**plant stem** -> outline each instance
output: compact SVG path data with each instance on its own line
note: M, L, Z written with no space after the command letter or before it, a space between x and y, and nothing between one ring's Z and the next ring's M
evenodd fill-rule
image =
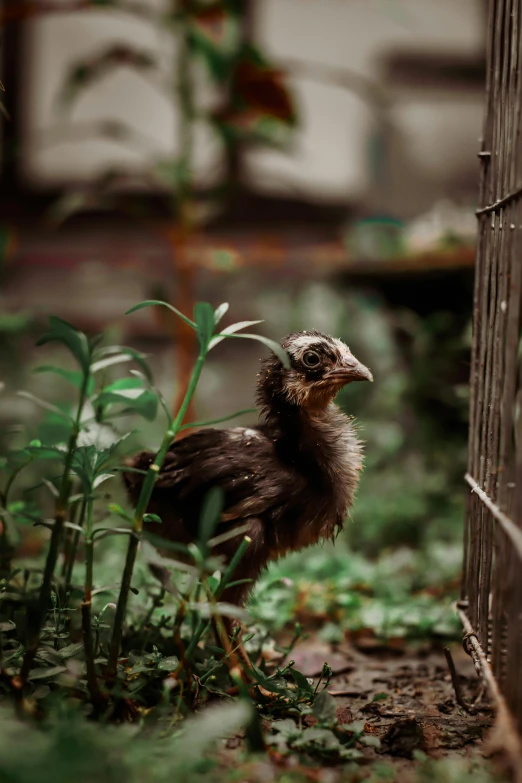
M33 461L33 456L28 461L23 464L13 471L6 483L4 491L0 493L0 575L9 573L11 569L11 562L14 552L14 547L9 544L8 539L7 525L8 505L8 498L10 490L19 473Z
M226 588L245 553L252 540L249 536L244 536L224 572L214 595L215 600L218 600Z
M93 522L92 518L93 512L93 497L88 497L87 502L85 556L85 586L84 597L81 608L82 624L82 632L87 674L87 682L93 705L101 704L102 698L97 678L94 660L95 654L93 643L92 618L92 598L94 555Z
M225 652L224 660L225 660L229 669L232 679L236 676L240 676L239 662L231 643L229 635L227 631L221 615L216 609L216 600L208 586L208 583L204 582L208 601L213 606L212 617L212 623L214 624L218 637Z
M0 514L0 579L4 574L8 576L11 570L11 560L15 549L8 543L7 524L5 517Z
M108 662L106 675L109 682L114 681L117 673L118 658L120 650L123 633L123 624L126 612L128 595L130 588L137 551L139 539L136 535L131 535L129 541L125 564L115 616L112 635L110 644Z
M28 625L31 630L28 644L20 672L20 684L22 688L27 679L39 646L41 632L46 616L50 598L54 573L59 553L60 545L67 513L71 483L70 474L81 423L81 417L86 399L90 375L89 369L84 375L79 398L77 413L69 439L62 478L58 497L56 502L55 521L52 531L45 566L43 580L39 595L38 604L28 612Z
M80 531L76 530L75 529L70 550L67 557L66 569L64 574L65 590L68 591L71 587L71 582L73 569L80 536ZM86 498L83 498L78 523L82 528L84 523L87 507L87 502Z
M71 528L65 532L63 543L63 559L61 571L62 580L64 578L68 569L71 556L71 552L74 540L74 536L75 532L79 532ZM76 523L79 505L78 503L70 504L69 511L69 522Z
M166 433L155 459L147 471L133 519L133 529L134 535L130 536L115 617L109 652L107 668L107 678L109 682L115 679L117 672L117 666L123 632L123 627L126 611L128 598L138 546L143 528L143 518L149 504L157 477L167 452L172 442L177 435L197 386L206 356L206 351L202 351L198 357L191 376L184 399L171 427Z
M245 536L242 540L223 574L220 582L213 595L213 602L217 601L229 583L239 563L243 557L251 541L250 537ZM200 619L196 628L193 633L191 640L187 648L186 653L187 658L190 659L201 637L206 631L210 625L210 621L206 621Z

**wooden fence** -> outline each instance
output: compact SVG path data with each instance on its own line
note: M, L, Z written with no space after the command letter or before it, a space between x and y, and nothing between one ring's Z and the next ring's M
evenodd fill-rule
M471 390L468 471L466 478L470 491L467 505L461 614L465 627L467 648L488 684L497 708L497 740L511 753L518 780L522 779L522 766L520 738L522 731L522 368L521 343L522 247L522 140L521 135L522 81L522 0L489 0L486 100L483 138L480 152L481 172L473 325L474 329L470 385Z

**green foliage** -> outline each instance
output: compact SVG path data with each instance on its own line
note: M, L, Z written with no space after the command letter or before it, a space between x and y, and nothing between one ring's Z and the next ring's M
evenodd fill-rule
M328 642L341 642L344 636L368 630L378 638L412 640L430 637L455 638L461 628L450 606L461 565L461 550L459 545L432 545L425 550L400 549L383 556L373 562L350 550L341 539L334 544L311 549L272 565L260 579L252 601L251 611L254 617L275 632L297 617L306 617L309 624L315 619L322 624L321 636Z
M77 783L92 783L93 779L105 783L141 783L145 780L155 783L169 783L174 780L204 781L215 770L217 763L208 758L207 752L222 739L247 723L251 713L251 706L243 701L210 709L197 720L187 720L181 730L175 724L169 728L168 722L154 730L147 726L101 727L91 721L87 721L79 708L56 701L44 731L29 724L13 720L12 714L6 709L0 709L0 779L6 783L63 783L73 780ZM45 686L40 686L40 699L45 698Z
M50 316L49 320L50 328L37 342L37 345L43 345L50 342L58 342L67 347L78 363L84 375L89 374L92 351L92 346L85 334L84 334L65 321L55 316Z
M173 417L156 388L145 355L123 346L105 346L60 319L50 318L50 327L39 343L52 343L68 351L78 370L49 363L36 368L38 378L50 372L75 395L73 404L59 404L34 396L26 397L46 412L41 438L13 444L0 463L0 779L20 783L56 783L74 778L78 783L167 779L230 779L216 746L232 731L243 727L247 750L264 755L266 745L282 753L328 763L357 762L363 747L376 742L359 724L340 724L327 689L333 672L327 664L315 684L298 671L287 656L303 632L298 624L278 666L267 666L261 650L273 632L301 616L322 618L324 638L338 642L343 634L370 629L379 637L422 638L429 634L450 635L455 631L446 607L422 590L440 567L436 551L420 560L402 552L373 565L342 548L317 550L274 566L259 584L251 615L220 600L250 542L245 538L227 567L215 554L216 524L223 502L219 490L209 493L199 522L199 541L187 546L142 533L143 521L163 524L158 516L145 513L158 471L147 471L136 509L126 507L117 478L131 443L130 433L117 431L122 415L152 419L161 408L167 420L154 465L159 465L182 423L207 355L225 339L254 339L269 347L287 364L286 352L263 336L241 332L258 322L247 321L221 327L228 306L196 305L192 319L159 300L137 305L171 307L198 335L200 353L180 411ZM33 524L51 534L43 560L16 560L14 549ZM248 667L237 658L239 638L225 634L223 618L238 618L255 626L244 641L251 661ZM149 565L166 569L170 578L162 587L150 576ZM188 720L192 709L209 705L218 696L224 703ZM13 703L21 716L39 718L41 727L12 719ZM34 470L40 471L39 486L21 481ZM165 559L148 542L170 549L173 558ZM449 577L454 575L446 552L439 554ZM243 669L252 683L248 689L237 674ZM272 721L269 731L262 731L261 717ZM230 704L230 688L237 690L239 699Z
M250 542L246 537L226 567L213 552L220 537L214 535L223 499L218 488L209 494L202 510L199 541L189 546L161 541L163 547L171 547L180 559L165 560L146 543L155 536L141 532L144 520L162 524L159 517L146 511L159 468L169 446L181 426L207 354L223 340L241 337L257 340L273 348L282 361L289 362L285 351L261 335L237 334L253 322L241 322L216 332L228 306L216 309L203 302L194 308L194 320L183 318L197 333L201 351L179 413L173 418L167 410L167 428L152 468L146 472L139 501L131 512L116 502L107 506L106 486L111 486L122 467L128 433L119 434L115 424L122 413L154 418L160 401L144 356L121 346L100 347L100 338L91 339L63 320L51 316L49 329L37 344L56 343L68 350L80 369L73 372L51 364L37 368L38 373L51 372L74 388L76 401L72 408L63 408L30 394L25 396L62 423L61 437L10 449L1 465L3 476L0 493L1 546L0 617L0 698L4 710L12 698L23 713L43 716L49 731L35 740L41 766L52 762L58 778L65 760L55 760L65 736L73 749L83 726L81 716L90 713L106 721L150 715L175 725L194 706L203 704L216 695L226 698L228 689L238 686L243 698L234 707L206 714L191 734L190 723L185 729L179 770L206 767L201 754L213 737L227 731L229 717L244 724L250 749L265 749L255 706L266 716L309 715L317 693L291 663L270 673L253 655L248 674L255 688L252 695L238 679L237 638L224 632L223 617L246 617L245 612L220 600ZM30 522L51 532L44 563L17 565L13 552L17 529ZM43 484L55 508L52 517L45 513L32 496L34 488L12 500L21 472L40 462L44 471ZM169 589L158 587L147 570L150 564L181 573ZM75 754L79 777L93 775L98 768L92 752ZM113 566L105 573L103 559L119 550L122 574L115 586ZM141 369L116 379L107 377L107 371L136 362ZM31 779L37 768L30 762L16 766L17 780ZM87 746L106 748L102 735L86 728ZM12 756L1 756L6 775L14 775ZM114 754L103 751L110 780ZM125 748L125 733L114 745ZM116 593L118 601L107 603L107 595ZM125 541L125 553L116 544L116 539ZM318 744L302 747L312 754ZM332 674L326 666L324 686ZM63 729L63 715L70 727Z

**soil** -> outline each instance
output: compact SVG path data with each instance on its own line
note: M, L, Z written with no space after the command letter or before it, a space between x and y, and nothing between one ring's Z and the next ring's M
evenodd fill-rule
M361 780L372 774L376 764L385 764L396 772L394 780L406 783L416 780L419 763L423 758L434 759L476 760L480 765L484 764L487 733L492 725L494 716L470 659L459 644L451 645L451 651L458 675L466 709L458 705L443 649L429 644L415 648L397 645L389 647L368 643L333 648L313 638L293 649L291 656L297 668L305 675L316 680L326 660L335 673L328 690L336 698L339 722L365 721L365 733L379 737L380 747L364 747L360 775L347 777L341 765L336 769L329 768L326 778L329 783L354 779ZM322 772L316 768L313 780L323 780Z
M353 720L364 720L366 731L379 737L381 744L378 755L389 759L413 759L415 750L422 751L431 757L456 756L468 756L481 753L485 734L492 724L493 712L484 697L480 681L477 677L471 660L459 645L454 645L452 652L466 706L471 708L469 713L458 705L443 650L420 648L415 650L383 651L365 655L352 649L345 652L347 661L351 661L353 668L340 672L333 678L329 690L339 702L338 711L351 713Z

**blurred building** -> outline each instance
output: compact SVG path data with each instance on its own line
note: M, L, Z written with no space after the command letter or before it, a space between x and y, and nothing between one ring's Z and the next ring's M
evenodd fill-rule
M0 206L5 232L14 234L0 295L5 309L56 312L90 330L118 321L127 306L151 295L174 298L188 310L194 298L230 299L238 317L255 317L259 311L251 292L283 286L291 297L300 281L326 279L338 273L384 289L397 299L396 271L418 275L442 268L446 274L470 269L473 262L474 205L478 175L476 156L481 129L484 77L485 2L475 0L244 0L241 35L284 72L297 109L297 124L286 145L239 143L232 158L207 119L193 122L191 140L195 187L204 194L231 172L239 187L239 196L209 221L188 254L178 249L168 208L168 184L150 180L149 173L175 171L182 125L176 72L179 42L162 16L171 6L164 0L141 0L72 12L68 0L46 3L49 13L35 14L35 4L6 0L3 5L4 28L2 77L6 110L2 123ZM198 113L218 108L227 98L198 61L191 74L193 98ZM112 208L116 200L100 205L90 187L105 180L131 209ZM126 327L144 334L169 333L169 329L145 313ZM457 240L439 252L437 242L446 232L452 241ZM424 217L443 198L447 203L432 216ZM118 62L103 61L107 53L117 54ZM401 283L398 299L409 297ZM410 291L409 302L418 300L417 290Z
M242 163L244 180L258 193L347 206L377 199L403 218L429 207L437 196L474 196L476 176L475 155L481 128L485 16L483 0L307 0L250 0L248 35L276 62L288 70L299 109L299 129L289 150L245 150ZM18 23L14 43L9 43L14 24L7 26L3 52L15 60L18 115L14 119L22 150L17 169L25 187L41 190L72 185L118 167L139 171L148 160L177 154L179 126L176 104L166 87L175 61L175 41L164 28L132 14L92 9L83 12L40 15ZM132 46L149 53L158 63L160 88L154 85L149 73L122 66L96 81L78 97L68 117L57 110L64 79L71 65L115 44ZM223 149L206 122L196 123L194 159L198 183L208 185L215 181L223 162ZM119 138L104 138L96 132L97 124L110 121L129 123L135 133L135 145ZM219 99L198 69L199 105L210 106ZM164 0L144 0L143 5L157 11L166 7Z

